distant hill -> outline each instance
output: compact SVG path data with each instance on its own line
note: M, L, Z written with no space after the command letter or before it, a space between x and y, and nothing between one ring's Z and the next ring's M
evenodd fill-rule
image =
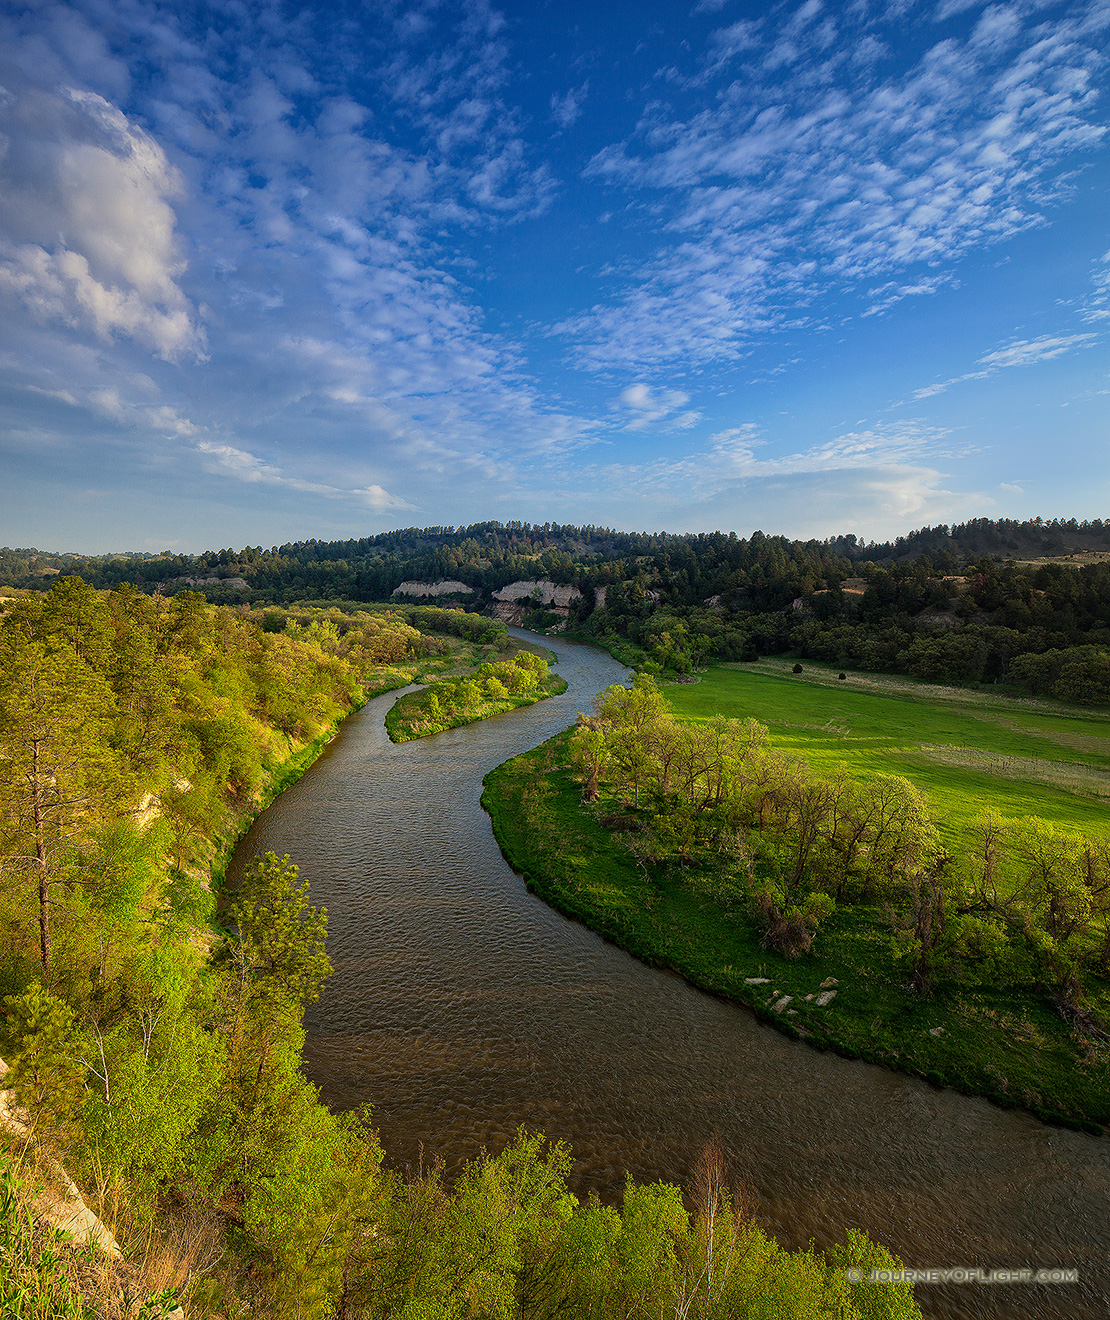
M698 563L751 560L773 545L789 560L825 570L836 560L843 569L868 562L885 566L926 556L938 567L954 571L985 557L1001 562L1110 552L1110 520L1034 519L1025 521L976 519L962 524L927 526L887 542L864 541L853 535L804 542L757 532L745 540L732 533L623 532L595 526L485 522L463 527L408 528L345 541L303 541L276 546L210 550L197 555L126 553L89 556L30 549L0 549L0 585L43 590L56 574L76 574L95 587L111 587L124 580L168 594L197 588L210 597L288 601L305 597L387 601L402 581L456 581L486 596L516 580L540 576L585 587L634 576L644 559L693 557Z
M982 518L959 524L922 528L892 542L869 544L865 549L857 543L853 550L848 545L856 539L851 537L834 538L831 544L847 555L880 563L925 555L952 554L961 565L984 556L999 560L1024 560L1110 550L1110 520L1083 521L1056 519L1045 521L1040 518L1020 522L1010 519L993 520Z
M907 673L932 682L1007 683L1070 701L1110 705L1110 521L981 520L923 528L889 542L864 542L852 535L805 542L756 532L744 539L733 533L631 533L593 526L486 522L465 527L408 528L344 542L309 541L198 554L66 555L27 549L0 551L0 587L43 590L60 574L74 574L102 589L130 581L149 593L201 592L212 603L265 606L388 602L416 610L428 598L485 612L544 631L569 631L592 638L632 665L685 672L708 656L745 661L765 654L790 654L856 669Z

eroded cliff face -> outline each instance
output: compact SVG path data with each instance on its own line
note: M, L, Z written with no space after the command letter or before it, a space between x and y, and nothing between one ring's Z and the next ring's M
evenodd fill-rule
M516 581L493 593L493 600L500 602L528 601L550 607L566 608L575 600L580 599L582 594L578 588L572 585L556 584L548 579Z
M571 603L581 598L582 592L575 586L555 583L547 579L534 580L520 580L509 584L494 593L490 612L495 617L507 623L519 625L526 613L540 606L559 617L559 622L553 626L556 631L562 631L566 626Z
M434 582L423 582L412 580L406 580L393 590L392 595L414 598L438 597L446 595L473 595L475 589L457 580L441 580Z
M572 604L581 598L582 593L577 586L556 583L548 579L517 580L493 592L489 612L493 617L510 624L519 625L526 613L540 606L559 617L560 622L555 625L556 630L561 630L566 624ZM394 589L391 596L404 599L418 599L451 596L476 596L476 590L457 580L440 580L433 582L406 580ZM598 593L599 604L604 602L604 587Z

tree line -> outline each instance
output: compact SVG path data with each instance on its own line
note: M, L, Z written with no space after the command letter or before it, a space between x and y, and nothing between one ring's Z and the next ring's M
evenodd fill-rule
M495 592L512 581L543 577L580 589L569 626L634 663L682 672L708 658L751 660L767 654L792 654L861 669L905 673L925 681L1010 684L1015 688L1086 704L1110 703L1110 563L1021 563L1024 559L1110 550L1110 522L1038 519L979 521L925 528L891 542L866 543L851 535L802 542L769 535L628 533L592 526L481 523L466 527L412 528L341 542L312 541L183 555L58 556L34 551L0 551L0 582L41 590L51 572L77 573L91 585L107 589L128 581L147 593L176 594L198 581L213 602L258 604L331 603L348 610L388 599L403 580L460 580L469 590L467 609L487 609Z

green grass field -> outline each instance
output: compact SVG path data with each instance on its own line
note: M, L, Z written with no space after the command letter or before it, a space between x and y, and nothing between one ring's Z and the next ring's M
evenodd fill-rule
M721 714L731 718L754 718L769 726L772 745L803 756L817 771L827 773L843 763L852 775L899 774L911 779L930 797L945 843L956 849L972 819L990 809L1008 817L1040 816L1063 828L1087 834L1105 834L1110 828L1110 715L1045 701L922 684L890 676L851 673L841 682L836 668L805 661L802 675L791 674L793 660L766 660L754 664L713 665L696 683L665 684L663 693L679 718L698 720Z

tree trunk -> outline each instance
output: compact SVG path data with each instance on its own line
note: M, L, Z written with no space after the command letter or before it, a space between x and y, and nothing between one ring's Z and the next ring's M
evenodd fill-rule
M44 974L49 972L50 950L49 899L47 861L44 822L45 813L42 792L42 781L40 761L41 755L40 745L37 739L33 744L33 817L37 860L39 864L40 940L40 957Z

